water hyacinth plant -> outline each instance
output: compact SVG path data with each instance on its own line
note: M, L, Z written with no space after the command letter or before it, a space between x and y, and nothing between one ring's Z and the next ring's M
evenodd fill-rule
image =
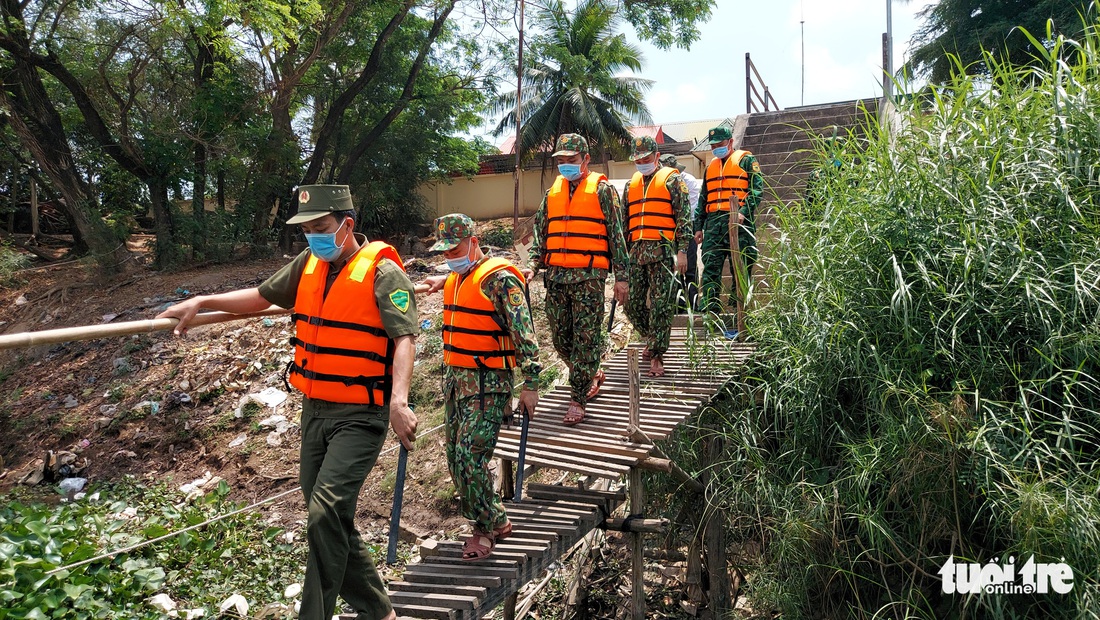
M790 618L1097 617L1100 613L1100 321L1100 33L1094 25L1080 41L1050 39L1042 69L1017 69L987 57L993 75L979 81L965 76L899 104L900 123L889 133L869 118L866 138L842 141L839 166L827 165L812 213L796 203L778 207L780 238L773 245L769 303L750 314L747 327L760 348L749 381L757 397L737 401L725 411L726 452L720 466L720 501L729 512L733 539L762 543L760 554L745 557L749 595L759 609L775 609ZM1033 554L1036 562L1063 562L1073 569L1073 588L1068 594L948 594L940 570L951 556L958 563L1022 563Z

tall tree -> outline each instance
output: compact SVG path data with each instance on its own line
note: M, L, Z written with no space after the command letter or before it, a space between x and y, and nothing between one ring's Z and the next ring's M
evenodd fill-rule
M956 66L953 57L958 59L969 75L988 74L982 52L988 52L1015 65L1021 66L1035 63L1036 51L1031 41L1019 28L1025 29L1041 43L1046 44L1048 19L1053 21L1053 35L1076 36L1085 30L1082 16L1089 15L1090 0L941 0L921 11L919 15L925 22L911 40L915 47L908 66L912 74L926 76L934 83L947 82Z
M573 132L587 136L591 148L603 148L617 154L623 153L631 138L628 125L652 123L643 95L653 85L651 80L619 75L625 71L640 72L644 63L641 51L627 42L625 36L617 31L623 18L604 0L583 0L571 14L560 0L552 0L538 14L537 25L542 31L531 46L533 60L524 63L521 111L522 131L517 146L523 157L552 146L557 135ZM516 91L500 95L494 102L493 112L505 114L494 132L499 135L516 125Z

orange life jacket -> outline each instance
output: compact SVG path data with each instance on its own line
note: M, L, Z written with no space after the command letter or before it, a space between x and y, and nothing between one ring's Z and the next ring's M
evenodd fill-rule
M607 181L603 174L592 172L579 185L570 199L568 181L562 176L558 176L547 197L548 229L544 250L549 265L571 268L593 268L610 269L610 250L608 226L598 199L597 188L600 181Z
M296 326L296 336L290 340L295 347L294 360L289 366L290 382L307 397L337 403L383 405L388 401L392 380L393 341L387 335L375 297L375 275L378 262L387 257L403 268L400 256L392 246L377 241L360 248L333 282L327 296L324 292L330 264L311 255L300 278L292 319Z
M508 261L501 258L488 258L465 276L452 272L446 281L444 289L443 342L445 364L456 367L506 369L515 368L515 346L510 333L503 318L499 316L491 299L484 294L483 286L485 279L502 270L510 271L526 286L520 271Z
M739 164L742 158L751 152L744 150L737 150L723 162L718 158L714 158L709 162L705 176L704 187L707 197L706 208L707 214L719 211L731 211L731 195L736 195L739 202L744 203L749 189L749 173L742 169Z
M647 186L641 173L636 171L632 178L627 191L628 221L627 235L631 241L648 240L674 239L676 231L676 218L673 212L671 195L667 188L667 181L670 175L675 172L674 168L663 167L655 172Z

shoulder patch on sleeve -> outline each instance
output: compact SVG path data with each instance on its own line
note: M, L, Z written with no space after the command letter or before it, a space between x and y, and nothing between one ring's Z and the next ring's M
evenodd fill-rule
M753 172L755 173L759 173L760 171L760 166L758 162L759 161L754 160L752 166Z
M407 290L398 289L389 294L389 298L394 307L403 313L407 312L410 304L410 296Z
M508 289L508 295L509 303L513 306L519 306L525 304L525 298L522 289L515 286Z

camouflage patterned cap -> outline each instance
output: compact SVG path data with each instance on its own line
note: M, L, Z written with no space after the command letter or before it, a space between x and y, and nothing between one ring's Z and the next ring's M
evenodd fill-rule
M633 150L630 160L635 161L650 155L658 151L658 146L654 138L647 136L633 138Z
M674 168L681 172L685 170L686 166L679 163L675 155L671 154L665 154L660 157L659 161L662 166Z
M314 220L330 213L338 211L348 211L354 209L348 185L304 185L298 187L298 209L297 214L287 220L287 224L299 224Z
M437 218L434 224L437 241L430 249L430 251L444 251L452 249L460 244L462 240L474 236L474 223L470 217L461 213L452 213Z
M710 144L718 143L732 138L732 133L729 127L723 126L719 126L709 130L708 135L708 140Z
M553 157L562 156L570 156L578 154L589 154L589 149L588 144L585 138L579 134L573 133L567 133L559 136L556 142L555 150L552 154Z

